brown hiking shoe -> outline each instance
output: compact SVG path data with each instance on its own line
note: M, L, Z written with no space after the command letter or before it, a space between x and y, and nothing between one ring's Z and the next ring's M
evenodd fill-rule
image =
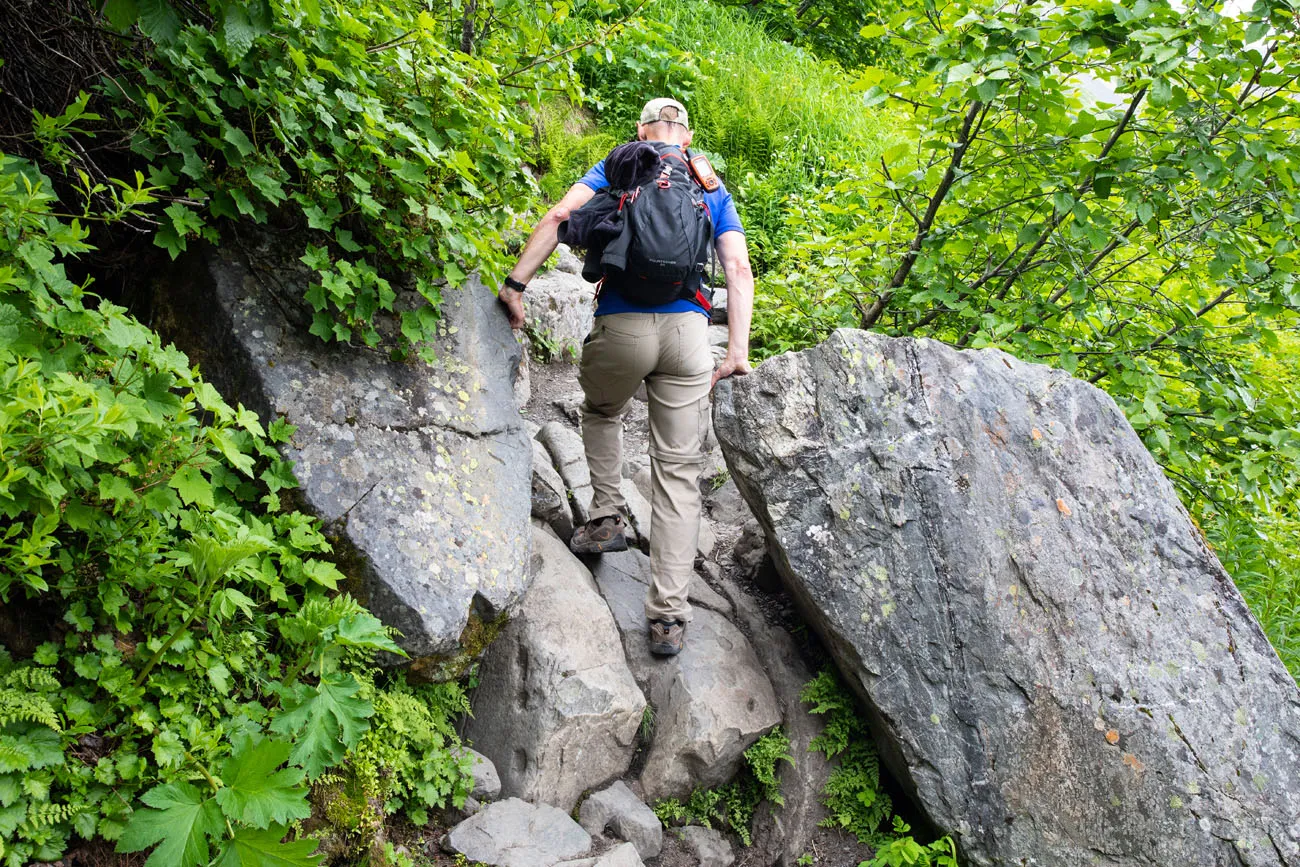
M578 554L596 554L628 550L627 541L624 532L625 525L620 515L614 515L589 521L575 531L569 543L571 551Z
M658 656L675 656L683 649L686 623L677 619L669 621L656 619L649 621L649 648L651 653Z

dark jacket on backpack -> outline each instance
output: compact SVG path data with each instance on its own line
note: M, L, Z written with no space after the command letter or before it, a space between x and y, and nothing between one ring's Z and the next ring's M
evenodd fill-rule
M705 262L712 252L712 225L701 189L688 170L679 148L662 143L635 141L615 147L605 159L605 174L609 184L559 226L559 240L574 247L587 249L582 276L590 282L606 279L608 287L630 299L660 303L678 297L694 298L701 286Z

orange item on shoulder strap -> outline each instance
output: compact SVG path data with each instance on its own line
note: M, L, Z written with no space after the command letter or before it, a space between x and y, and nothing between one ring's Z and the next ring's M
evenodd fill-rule
M692 174L706 192L716 192L720 187L720 181L717 176L707 157L702 154L690 155L689 166Z

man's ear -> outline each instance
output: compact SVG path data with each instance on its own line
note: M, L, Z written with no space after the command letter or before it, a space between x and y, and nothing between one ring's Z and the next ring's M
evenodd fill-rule
M683 143L683 147L689 147L693 138L693 130L688 130L685 136Z
M636 126L636 134L635 138L639 141L646 141L645 132L645 126L639 122Z

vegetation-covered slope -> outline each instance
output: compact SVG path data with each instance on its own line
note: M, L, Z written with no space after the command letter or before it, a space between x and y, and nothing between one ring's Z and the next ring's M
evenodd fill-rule
M0 836L7 865L57 857L76 836L142 851L177 827L150 863L256 863L257 851L281 848L287 863L310 863L309 847L280 844L285 826L314 813L357 833L337 845L358 845L388 810L413 818L464 793L447 720L462 705L460 690L378 678L369 656L392 638L344 594L320 530L282 496L294 481L271 444L289 432L224 403L188 362L112 301L115 283L89 284L120 249L140 255L138 237L170 256L240 220L300 231L320 338L375 345L374 315L392 306L391 280L408 275L430 304L402 315L408 341L430 333L443 280L455 284L476 267L497 274L532 213L620 139L645 98L670 92L683 100L739 203L760 274L755 348L763 355L808 345L842 324L1006 349L1067 368L1111 391L1167 469L1293 672L1300 674L1300 582L1297 567L1294 247L1297 221L1296 12L1288 4L1263 0L1235 19L1218 8L1080 1L1041 15L1034 6L916 5L882 21L871 4L566 3L297 0L68 0L45 20L7 3L0 186L0 512L5 645L0 656ZM1116 95L1086 100L1092 81L1105 81ZM577 110L597 119L595 132L570 123ZM547 169L538 189L528 163Z

